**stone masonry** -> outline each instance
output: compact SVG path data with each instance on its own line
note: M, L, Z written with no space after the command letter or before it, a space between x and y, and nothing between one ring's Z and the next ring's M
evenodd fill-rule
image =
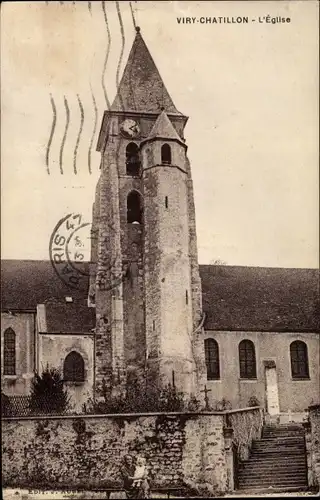
M142 383L149 387L164 386L173 382L187 394L199 396L205 382L205 363L202 337L204 320L201 301L201 285L198 262L192 179L183 130L188 119L175 108L138 29L137 33L113 106L105 112L97 147L102 156L100 180L97 187L93 213L93 227L92 260L89 297L93 297L96 313L95 376L95 396L100 398L102 386L114 394L129 388L131 383ZM137 147L140 164L139 173L131 174L127 171L127 152L130 147ZM141 214L141 221L128 220L129 199L132 194L139 200L138 210ZM170 161L162 159L162 147L170 148ZM122 132L124 123L134 123L133 131Z

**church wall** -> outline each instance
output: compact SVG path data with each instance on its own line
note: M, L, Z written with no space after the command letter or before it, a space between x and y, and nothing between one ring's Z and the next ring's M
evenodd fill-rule
M81 411L83 403L86 403L89 398L92 398L93 392L93 375L94 369L93 365L94 345L94 341L93 336L77 334L79 335L69 335L39 334L39 358L40 362L39 371L41 372L42 367L45 368L47 364L51 367L58 369L63 375L63 366L66 356L72 351L78 352L84 358L85 372L85 381L76 383L66 382L65 385L71 397L71 406L77 411Z
M266 402L264 361L271 360L275 361L277 374L280 409L280 412L303 412L309 405L318 400L320 392L320 362L319 358L320 346L319 335L315 333L265 332L247 332L205 331L205 338L213 338L218 342L220 362L220 380L215 381L207 380L206 385L212 391L208 394L212 404L224 398L231 402L233 408L248 406L248 399L253 396L257 397L261 405L265 406ZM291 374L290 351L290 344L295 340L301 340L307 344L308 350L309 369L310 379L302 380L293 380ZM239 342L244 339L251 340L255 346L257 373L257 378L252 380L240 379L239 372L239 363L238 348Z
M35 313L12 312L14 313L1 313L1 378L2 390L8 395L24 395L29 393L30 389L30 382L32 378L35 366ZM7 328L12 328L16 335L16 375L3 375L3 366L4 333Z

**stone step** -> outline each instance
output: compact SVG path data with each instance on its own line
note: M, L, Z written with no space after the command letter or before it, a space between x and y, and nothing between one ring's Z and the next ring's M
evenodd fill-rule
M239 486L244 486L249 487L256 486L254 487L270 486L268 485L275 486L307 486L307 481L304 477L303 479L298 478L296 479L291 477L287 478L280 479L266 478L259 478L243 479L239 478L239 483L238 481Z
M287 447L283 448L269 447L264 446L266 447L254 447L251 449L251 453L254 454L266 452L267 453L274 453L279 455L283 455L288 453L288 455L297 454L304 454L305 448L306 447Z
M286 464L262 464L255 462L251 462L251 461L244 465L239 468L239 473L243 473L241 472L249 470L255 471L256 470L262 471L266 471L266 472L270 471L295 470L306 470L306 466L305 462L297 463L292 463L290 462Z
M239 491L242 494L254 495L254 494L258 495L260 494L261 495L267 493L279 493L300 492L304 492L309 488L306 486L288 486L283 488L281 487L261 487L263 488L255 487L251 488L243 487L239 487L239 489L235 491L235 496Z
M306 476L306 470L300 470L302 469L298 470L285 470L279 471L281 470L273 471L265 471L267 470L261 471L257 470L253 471L249 470L244 470L240 472L239 473L239 477L243 478L248 477L268 477L272 478L275 477L279 478L286 477L301 477L305 478Z
M297 446L293 447L282 447L262 446L256 446L252 447L251 454L266 452L264 453L268 453L285 454L287 451L289 455L290 454L297 453L297 454L304 453L305 448L304 446L298 447Z
M276 460L275 461L273 457L269 457L266 455L261 458L255 458L250 460L244 463L251 463L257 466L267 466L271 464L271 465L276 466L286 466L290 463L293 463L297 466L305 466L306 462L305 457L299 458L295 458L293 462L293 460Z
M272 460L278 460L279 457L280 459L284 456L288 458L288 460L294 460L294 457L300 457L304 455L304 454L303 450L296 451L292 451L286 450L285 455L282 453L278 451L274 450L253 450L251 454L251 459L267 457L274 459Z
M295 423L291 422L293 423L282 423L284 424L269 423L265 424L264 429L275 429L277 430L288 429L292 430L297 429L303 429L303 425L300 423Z
M286 429L278 430L266 429L262 429L262 434L269 434L277 436L286 435L294 435L292 436L299 435L297 436L304 435L305 433L305 431L302 427L301 429Z
M253 443L260 443L265 444L272 443L279 444L283 443L294 444L298 444L306 442L303 436L302 437L298 436L300 437L288 437L282 438L284 437L270 438L263 438L258 440L254 440Z
M292 434L302 434L305 432L303 427L299 428L280 428L282 429L274 428L263 428L262 431L264 433L270 433L274 434L279 435L287 433Z
M305 443L304 441L296 442L278 442L271 440L261 443L263 442L255 442L252 444L252 448L291 448L296 448L300 449L305 447Z
M256 442L263 443L274 442L278 443L279 442L284 442L293 443L298 442L296 443L304 442L304 436L288 436L284 437L280 436L275 436L277 437L264 437L258 440L254 440L254 444Z
M256 441L252 443L253 448L254 447L291 447L303 447L305 446L305 442L304 440L300 441L290 442L283 441L267 440L269 441L262 442Z
M263 438L261 439L281 439L294 438L298 438L303 439L305 436L305 434L274 434L262 433L261 437Z

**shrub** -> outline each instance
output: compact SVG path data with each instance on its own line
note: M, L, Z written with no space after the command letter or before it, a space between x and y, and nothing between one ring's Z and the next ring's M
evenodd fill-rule
M6 417L11 415L12 413L12 409L10 399L7 395L2 392L1 393L1 413L2 417Z
M161 389L153 387L147 390L138 385L127 390L125 395L113 396L105 392L103 401L95 402L91 399L83 407L84 413L137 413L170 412L179 412L189 409L189 402L185 402L184 394L176 389L177 388L170 384Z
M63 413L69 408L70 398L67 391L63 385L63 380L59 371L55 368L51 368L47 365L46 369L40 375L36 372L31 384L31 389L30 410L35 413Z
M214 409L216 411L223 411L230 410L232 409L232 405L230 401L229 401L224 398L220 399L222 400L216 401Z
M258 398L254 395L250 397L247 404L248 407L253 407L260 406L260 402Z

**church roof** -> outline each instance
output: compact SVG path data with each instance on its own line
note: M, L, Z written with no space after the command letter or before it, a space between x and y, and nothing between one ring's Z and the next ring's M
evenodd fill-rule
M230 266L200 265L200 273L202 282L203 302L203 308L206 313L205 330L275 331L305 331L320 332L320 304L319 281L319 270L313 269L273 268Z
M47 325L47 332L83 333L90 332L95 325L95 309L87 307L87 298L89 265L85 264L84 271L86 275L81 289L71 288L64 283L56 273L50 261L30 260L2 260L1 265L1 309L5 311L36 311L37 304L45 304ZM66 297L72 297L72 303L66 303Z
M140 33L140 29L136 28L137 32L131 49L115 99L110 109L112 111L125 111L145 112L160 113L162 106L168 113L182 115L176 108L163 82L159 72L147 47Z
M200 265L200 273L202 284L203 309L206 313L205 330L276 331L302 331L320 332L319 270L312 269L265 268L253 267L206 265ZM47 331L87 332L94 328L95 309L87 307L88 273L85 279L86 285L79 289L71 289L56 274L50 261L10 260L3 260L1 264L1 282L2 310L36 310L37 304L46 304ZM71 296L73 303L66 303L64 298Z
M148 140L155 138L170 139L179 140L177 141L182 142L181 139L172 124L165 111L162 110L155 122L151 131L147 139Z

